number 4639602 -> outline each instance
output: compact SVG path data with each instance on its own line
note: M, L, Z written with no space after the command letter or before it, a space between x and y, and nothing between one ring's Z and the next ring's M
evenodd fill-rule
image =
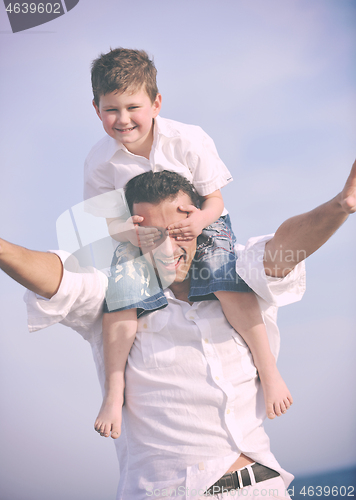
M318 497L322 496L324 497L328 496L339 497L354 497L354 486L332 486L334 487L326 486L309 486L307 489L305 486L300 490L299 494L305 496L314 496Z
M31 3L9 3L6 9L7 12L13 14L11 13L17 14L21 13L23 14L32 13L32 14L36 13L43 14L41 13L54 14L61 14L61 3L53 3L47 2L49 3L37 3L39 4Z

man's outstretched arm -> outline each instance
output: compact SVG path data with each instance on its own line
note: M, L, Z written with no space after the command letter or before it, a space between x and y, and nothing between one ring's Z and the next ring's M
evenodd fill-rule
M343 190L333 199L309 212L290 218L279 227L274 236L266 245L264 259L264 267L267 275L275 277L284 277L300 262L313 253L325 243L336 231L343 223L347 219L348 215L356 211L356 160L352 168Z
M4 240L0 239L0 268L12 278L28 289L46 298L50 298L57 292L61 282L63 273L63 267L60 259L56 254L34 251L15 245Z

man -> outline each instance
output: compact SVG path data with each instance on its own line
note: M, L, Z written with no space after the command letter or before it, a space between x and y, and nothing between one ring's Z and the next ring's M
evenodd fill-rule
M244 487L247 494L259 498L285 498L284 488L292 477L279 466L269 449L269 442L262 426L264 413L259 382L248 349L224 318L218 301L209 301L190 304L188 300L189 281L186 277L194 257L196 242L180 242L172 238L163 238L153 252L158 274L175 273L174 281L165 292L169 307L140 318L138 333L130 354L126 371L125 407L122 434L116 444L121 468L118 498L126 499L163 498L169 496L180 498L201 498L205 487L212 487L208 492L217 495L223 489ZM275 323L276 305L289 303L300 298L304 289L304 274L300 262L323 244L356 208L356 162L342 192L332 200L312 211L285 221L271 240L267 237L250 241L245 250L239 250L238 272L258 295L262 313L269 333L272 352L277 356L279 337ZM100 273L76 274L65 271L57 255L32 252L0 240L0 265L5 272L35 293L28 293L27 297L32 329L39 329L59 321L79 331L92 345L100 379L103 384L101 338L101 309L107 279ZM165 229L168 225L184 219L186 215L179 208L190 200L184 189L167 198L150 202L135 198L137 192L134 184L131 203L133 212L144 216L144 225ZM147 191L153 190L147 181ZM230 472L222 481L218 479ZM40 299L36 294L51 300Z

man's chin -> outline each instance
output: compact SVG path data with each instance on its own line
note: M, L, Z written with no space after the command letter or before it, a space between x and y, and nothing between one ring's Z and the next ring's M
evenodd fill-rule
M176 271L174 270L167 270L166 268L162 268L159 266L157 267L156 268L156 273L161 283L162 288L164 289L168 287L173 283L175 282L176 278Z
M178 268L174 270L168 270L165 268L159 268L161 267L156 268L156 272L161 282L162 288L168 288L171 284L176 283L180 283L184 281L188 276L188 271L184 268L180 268L178 265Z

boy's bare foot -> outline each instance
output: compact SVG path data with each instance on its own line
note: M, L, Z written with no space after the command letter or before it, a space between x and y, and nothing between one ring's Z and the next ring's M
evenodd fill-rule
M338 195L339 197L340 204L343 210L348 214L356 212L356 160L353 165L349 176L341 193Z
M276 366L272 369L262 375L259 374L263 390L266 409L266 412L269 419L273 419L277 416L280 416L285 413L293 402L293 399L289 391Z
M111 436L113 439L117 439L121 435L122 408L123 400L117 397L105 397L103 401L102 405L97 418L94 425L95 430L102 436L107 437Z

